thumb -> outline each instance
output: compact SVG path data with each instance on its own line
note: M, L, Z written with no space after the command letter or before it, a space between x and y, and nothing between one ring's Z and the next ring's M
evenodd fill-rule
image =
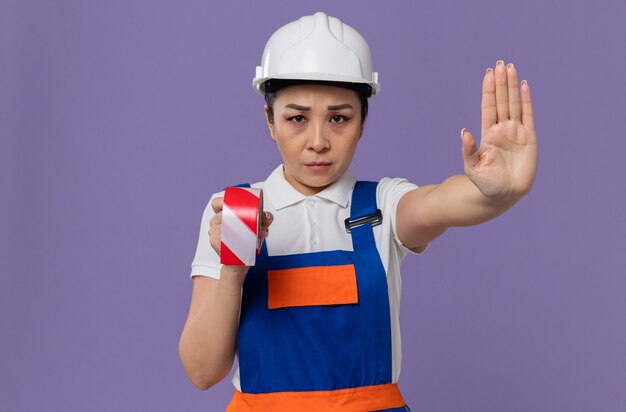
M262 217L260 236L260 238L264 238L268 236L269 234L269 227L273 221L273 215L269 212L263 212Z
M272 213L265 211L267 212L263 212L262 221L262 228L265 230L267 230L272 223L274 218Z
M476 141L471 133L464 127L461 131L462 147L462 151L463 159L465 166L466 170L472 167L477 163L478 159L478 150L477 146Z

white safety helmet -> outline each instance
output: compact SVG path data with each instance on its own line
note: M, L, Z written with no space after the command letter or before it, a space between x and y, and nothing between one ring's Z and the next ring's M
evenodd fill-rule
M261 66L256 66L256 76L253 80L253 88L263 95L265 91L265 82L271 79L314 80L368 84L371 88L371 97L379 93L378 73L372 71L372 62L370 50L366 41L356 30L334 17L327 16L324 12L318 12L311 16L305 16L278 29L268 40L263 53Z

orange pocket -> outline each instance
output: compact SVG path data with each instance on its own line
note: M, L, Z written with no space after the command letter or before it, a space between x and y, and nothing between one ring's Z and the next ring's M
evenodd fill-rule
M358 295L355 268L353 264L333 266L319 266L268 271L268 305L270 309L299 306L314 306L325 305L354 304L358 303Z

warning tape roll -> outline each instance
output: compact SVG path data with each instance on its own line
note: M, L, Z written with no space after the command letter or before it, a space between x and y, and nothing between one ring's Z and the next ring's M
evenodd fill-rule
M258 239L261 226L261 214L263 210L263 197L261 189L237 187L228 187L225 191L223 203L220 255L220 263L228 265L254 266L255 259L260 250L261 241Z

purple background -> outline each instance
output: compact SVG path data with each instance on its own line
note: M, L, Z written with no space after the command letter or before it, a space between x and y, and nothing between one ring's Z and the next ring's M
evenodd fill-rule
M459 131L465 126L479 138L481 82L484 71L500 58L513 63L532 88L540 153L539 173L533 191L508 213L482 226L450 230L421 257L408 257L404 265L402 313L404 354L401 388L413 411L626 411L626 281L624 275L624 171L626 95L626 3L618 1L552 3L543 1L395 2L285 2L43 1L4 0L0 9L0 234L0 409L8 411L214 411L223 410L233 391L228 379L205 393L190 385L178 358L177 344L187 313L192 283L189 276L203 210L211 193L229 184L263 180L280 160L263 122L262 98L251 89L251 80L268 36L281 25L321 9L358 29L369 42L382 86L381 94L371 101L371 113L351 171L359 178L405 177L418 184L435 183L462 171Z

